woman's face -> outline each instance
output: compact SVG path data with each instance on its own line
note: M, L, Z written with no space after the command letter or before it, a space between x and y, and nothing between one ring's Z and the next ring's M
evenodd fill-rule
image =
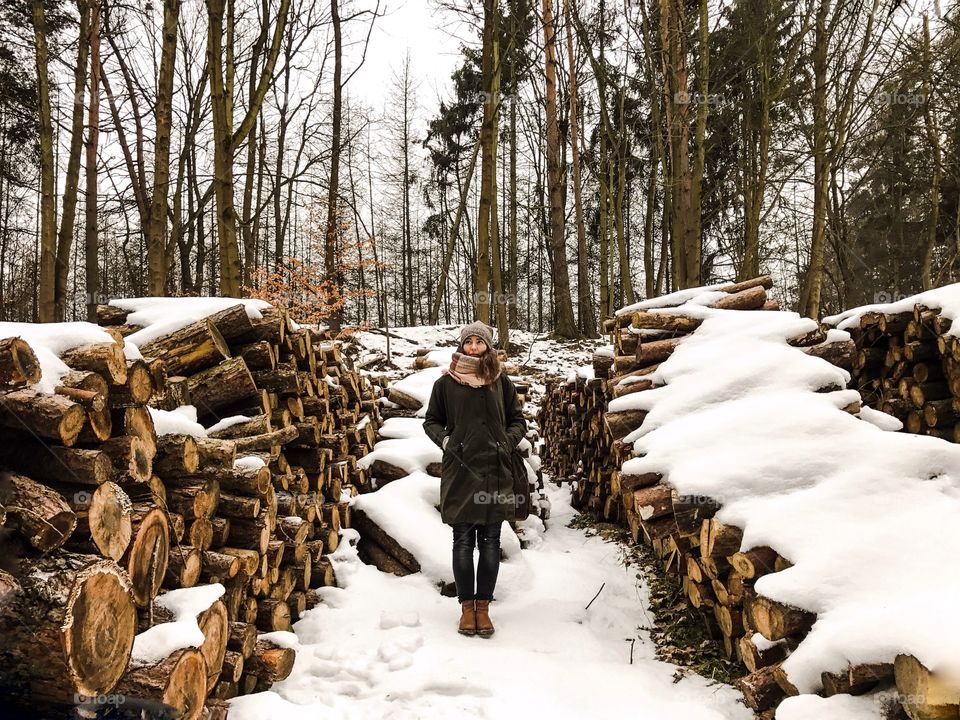
M463 344L464 351L467 355L478 356L487 350L487 346L484 340L478 336L474 335L469 335Z

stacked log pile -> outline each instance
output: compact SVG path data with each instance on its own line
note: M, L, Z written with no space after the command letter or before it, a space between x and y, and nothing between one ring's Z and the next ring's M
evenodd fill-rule
M954 442L960 441L960 340L949 333L952 322L937 310L916 303L912 310L897 313L883 312L868 312L861 315L855 327L847 328L856 346L851 372L851 386L859 391L864 404L898 418L903 423L905 432L931 435Z
M606 411L610 400L654 387L649 377L699 325L701 321L684 315L640 311L621 313L603 323L603 330L610 335L612 350L596 352L592 358L593 378L578 374L572 383L563 378L550 378L547 382L547 401L542 406L538 420L545 436L551 438L542 455L545 465L554 478L574 484L573 501L576 508L592 510L613 523L630 521L636 538L639 527L621 502L621 495L634 489L623 485L615 470L631 456L632 446L622 438L641 425L646 414L641 410L612 413ZM773 281L768 275L720 287L725 296L710 304L712 308L734 310L779 310L778 302L766 294ZM826 330L822 327L815 332L792 339L790 343L842 366L849 367L853 352L853 343L826 343ZM669 308L683 303L666 300L656 308Z
M294 651L257 638L258 632L285 630L316 600L310 589L336 583L328 554L337 547L339 527L351 525L347 499L370 486L357 460L371 450L379 423L376 387L354 368L325 333L296 327L282 310L266 308L261 319L251 319L239 303L170 334L139 345L143 359L125 359L124 338L137 330L118 307L100 306L97 316L113 341L73 348L60 356L70 369L52 395L30 388L40 377L39 363L29 345L19 338L0 339L0 515L7 557L18 560L0 572L0 611L5 654L18 671L3 679L26 702L74 702L74 695L98 696L112 691L175 705L187 717L223 717L228 698L264 689L291 671ZM156 599L167 590L221 582L226 592L199 620L206 639L202 648L183 650L150 667L128 667L133 635L170 618ZM78 667L78 677L55 692L27 637L13 631L25 623L34 635L54 618L73 616L73 634L45 644L45 653L58 646L68 667ZM150 408L170 410L192 404L208 434L158 434ZM55 571L63 578L56 592L42 590L37 581Z
M625 437L644 422L645 411L607 412L611 399L654 387L647 377L699 323L688 317L640 311L618 316L604 327L612 333L613 352L593 355L594 378L557 379L549 383L540 416L546 442L543 455L546 467L558 480L575 482L573 497L576 506L628 527L634 541L649 546L666 572L679 576L688 604L700 610L710 632L722 644L725 656L742 664L743 676L736 684L759 717L772 718L780 700L798 693L780 666L816 621L813 614L770 600L753 590L757 578L791 567L790 561L768 546L741 549L742 529L716 521L719 504L711 497L680 495L660 473L626 474L618 469L633 453ZM902 656L894 663L851 665L843 674L823 673L823 695L858 694L895 683L909 717L919 720L946 716L960 697L960 690L928 671L912 657ZM816 331L787 340L789 344L849 370L862 361L862 343L868 334L875 347L882 335L878 328L852 334L854 339L827 343L827 326L821 325ZM760 293L770 286L768 277L730 286L731 299L718 305L738 309L769 309ZM915 319L897 318L901 334L912 321L911 338L932 332L937 321L943 338L943 323L919 308ZM877 321L868 317L862 324L867 328L876 328ZM845 411L859 413L861 403L853 403ZM746 292L752 299L746 308L741 304ZM931 337L926 342L936 350L937 340ZM932 694L923 691L927 686L939 688ZM947 339L948 353L955 345ZM914 357L929 357L918 350Z

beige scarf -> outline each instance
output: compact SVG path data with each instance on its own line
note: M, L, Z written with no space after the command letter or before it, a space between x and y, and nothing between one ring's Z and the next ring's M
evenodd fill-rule
M481 380L476 373L479 363L479 358L458 352L454 352L449 367L442 370L441 374L450 374L457 382L474 387L481 387L485 385L490 384L499 378L501 371L499 364L497 375L488 383Z

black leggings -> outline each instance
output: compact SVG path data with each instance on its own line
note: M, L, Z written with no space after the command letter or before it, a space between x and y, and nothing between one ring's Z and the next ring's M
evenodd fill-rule
M492 600L499 568L500 556L500 536L502 521L490 524L453 524L453 569L459 602L475 599ZM474 546L479 546L480 555L476 573L476 591L474 591Z

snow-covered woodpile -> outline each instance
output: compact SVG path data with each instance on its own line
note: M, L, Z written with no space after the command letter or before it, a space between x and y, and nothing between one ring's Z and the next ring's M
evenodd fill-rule
M74 705L78 696L94 698L117 694L171 704L190 718L225 716L227 698L267 688L291 672L295 652L257 635L289 627L311 603L310 589L336 582L327 554L336 549L340 525L350 526L348 499L370 485L358 462L373 446L379 418L376 389L324 332L298 327L283 311L253 300L152 298L118 301L97 311L102 328L83 322L44 326L0 324L0 488L0 522L3 526L4 569L0 571L0 626L3 686L24 702ZM199 627L199 642L156 656L185 618ZM188 618L176 609L185 604L180 589L217 588Z
M604 332L610 334L610 345L594 353L589 378L582 372L571 373L571 377L549 380L547 386L548 402L543 405L539 420L550 440L543 452L544 461L553 475L575 483L574 500L575 507L591 509L611 521L628 520L635 538L643 528L631 506L621 503L621 493L630 492L633 479L621 477L616 468L630 456L632 447L622 439L642 423L646 412L635 408L613 413L606 410L609 400L655 387L649 377L699 325L702 320L681 314L655 313L647 310L681 305L691 294L675 293L666 300L641 303L644 307L620 313L604 322ZM749 280L717 287L715 292L722 293L707 307L730 310L779 310L778 302L766 294L773 281L768 275ZM826 333L823 328L788 340L791 345L807 348L807 352L824 356L839 365L848 366L852 359L853 343L825 343Z
M635 541L649 544L667 572L679 574L688 603L700 610L728 657L742 662L744 677L737 683L750 707L763 717L813 717L811 696L863 695L900 705L913 720L959 716L960 686L954 640L960 631L941 595L960 601L960 579L941 582L922 575L960 550L960 543L939 525L945 517L960 521L960 455L953 445L928 437L920 446L897 434L899 422L869 406L867 370L902 363L907 399L921 415L932 402L931 418L949 403L949 371L937 355L951 355L956 339L945 335L948 313L936 314L917 302L896 311L854 312L826 319L849 333L786 312L730 313L723 309L763 310L761 292L770 282L763 277L742 287L720 286L693 289L621 309L605 329L612 333L611 344L594 355L593 361L551 385L541 410L546 467L558 480L572 482L577 505L629 527ZM914 559L942 541L946 547L917 568ZM727 301L748 292L755 296L749 308ZM926 361L929 374L919 379L912 371ZM941 612L928 622L916 620L936 608ZM848 388L852 372L863 399ZM882 391L883 381L868 387Z
M861 393L864 404L898 418L907 432L928 434L955 442L960 440L960 341L951 333L952 319L942 314L939 307L929 307L918 301L912 308L873 310L827 318L826 322L841 323L857 344L852 369L853 386Z

